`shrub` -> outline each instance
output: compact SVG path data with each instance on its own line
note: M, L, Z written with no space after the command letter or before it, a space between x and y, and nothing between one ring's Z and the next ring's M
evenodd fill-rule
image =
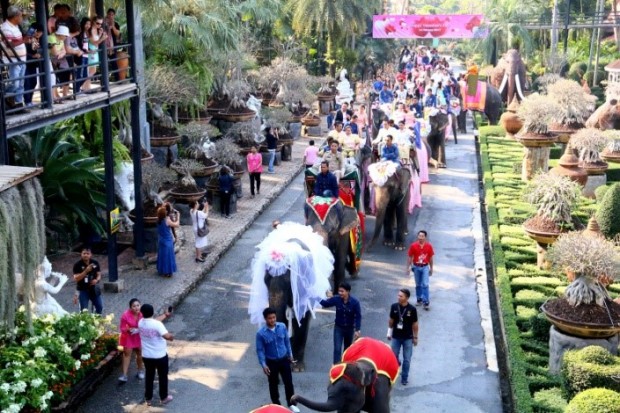
M605 185L606 186L599 186L599 187L595 189L595 198L600 202L601 202L604 196L610 187Z
M612 355L604 348L597 346L589 346L582 349L568 351L564 354L562 364L562 384L564 392L569 396L572 396L579 392L590 388L597 387L607 388L613 390L620 391L620 383L614 377L620 377L620 358ZM599 411L595 409L589 412Z
M544 314L540 313L535 316L529 319L530 323L533 337L538 340L544 342L548 342L549 338L549 332L551 324L547 319Z
M620 183L616 183L607 190L600 203L596 217L601 230L605 236L611 238L620 233Z
M502 137L506 135L506 131L505 130L502 126L496 125L494 126L482 126L479 128L479 132L481 137Z
M564 413L620 413L620 393L610 390L602 388L591 388L580 393L571 400Z
M557 388L551 388L542 390L541 390L534 394L534 402L537 407L541 410L547 412L553 412L562 413L567 405L567 401L563 398L561 393L561 389Z

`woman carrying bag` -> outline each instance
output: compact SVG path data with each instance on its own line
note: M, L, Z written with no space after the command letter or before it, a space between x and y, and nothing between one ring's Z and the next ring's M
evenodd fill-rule
M209 231L207 221L209 210L209 206L207 202L203 202L191 201L189 205L190 207L190 214L192 222L192 226L195 238L195 260L197 263L205 261L204 257L207 254L202 252L208 245L208 233Z

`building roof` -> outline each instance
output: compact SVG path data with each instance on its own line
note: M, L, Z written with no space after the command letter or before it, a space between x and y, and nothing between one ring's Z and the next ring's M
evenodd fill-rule
M606 66L605 67L604 69L609 72L620 72L620 59L616 60L617 61L612 62Z
M0 192L2 192L42 173L44 168L39 168L23 167L4 165L0 165Z

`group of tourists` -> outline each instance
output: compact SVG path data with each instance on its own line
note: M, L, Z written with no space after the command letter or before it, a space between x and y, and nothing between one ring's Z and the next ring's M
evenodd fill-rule
M44 85L38 83L41 78L37 74L47 70L51 73L52 96L55 104L62 104L65 97L90 92L93 87L92 82L95 78L99 64L99 50L102 44L107 45L109 64L116 80L122 80L124 74L118 70L117 47L121 42L120 26L116 20L116 10L109 8L105 17L97 15L80 19L74 16L69 4L56 4L46 22L36 21L25 25L23 10L17 6L9 6L6 11L6 19L1 26L0 51L3 64L8 67L8 79L6 85L6 103L8 108L24 113L33 105L34 91L43 89ZM43 35L47 38L49 58L45 61L42 46Z

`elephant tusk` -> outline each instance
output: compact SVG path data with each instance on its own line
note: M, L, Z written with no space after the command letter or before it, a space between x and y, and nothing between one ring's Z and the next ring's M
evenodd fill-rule
M505 73L499 88L498 89L499 93L501 94L506 85L508 81L508 75L509 74Z
M520 77L519 79L519 74L515 74L515 79L517 91L521 100L524 100L524 97L523 92L521 88Z
M292 308L288 306L287 306L285 314L285 316L288 322L288 327L287 325L289 338L293 337L293 327L292 322L293 324L294 313Z

